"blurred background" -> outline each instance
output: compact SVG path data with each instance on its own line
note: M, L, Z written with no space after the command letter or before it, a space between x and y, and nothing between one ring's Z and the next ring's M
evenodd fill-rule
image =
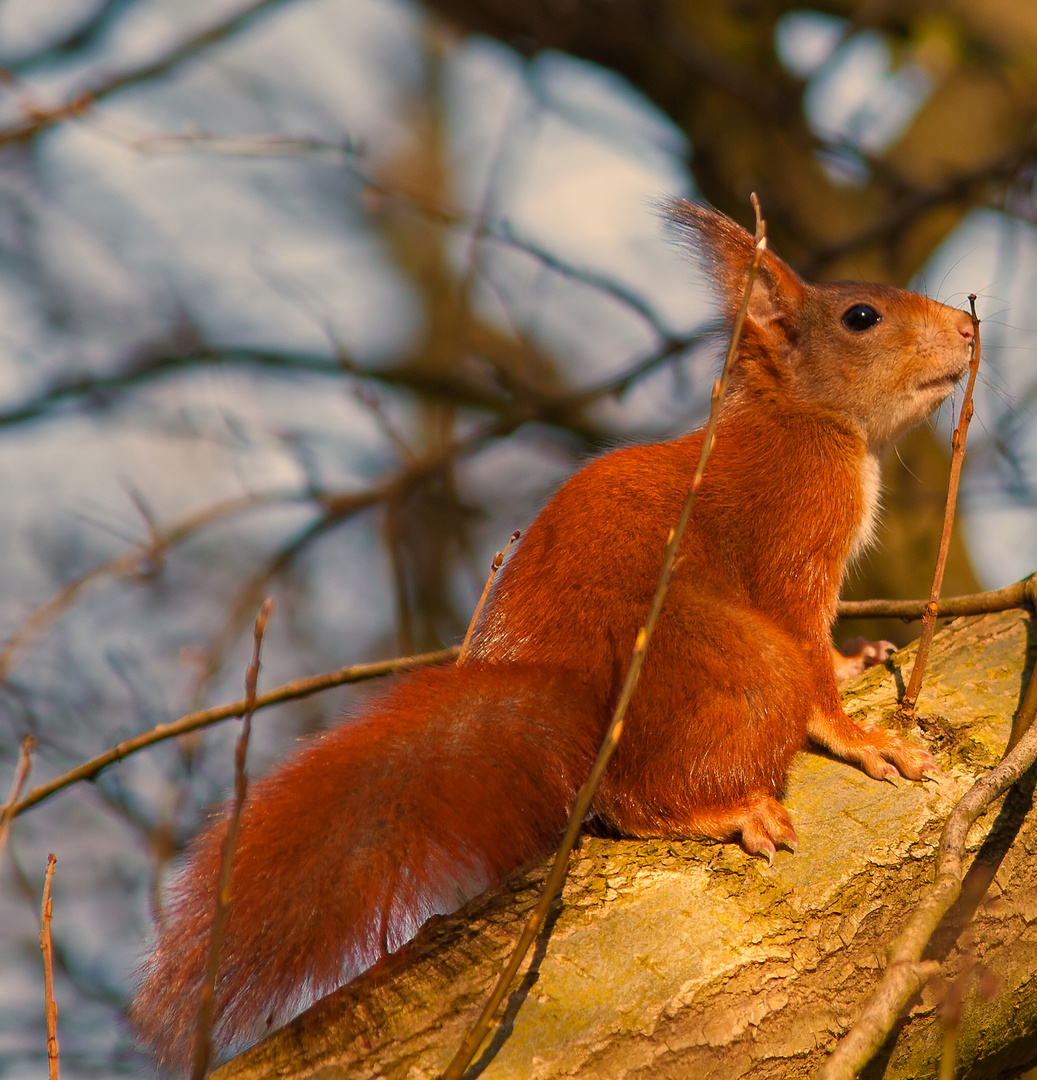
M908 284L955 306L976 292L985 350L947 592L1005 585L1037 567L1037 435L1035 393L1037 6L1004 0L830 2L807 7L757 0L112 0L0 0L0 793L7 790L23 735L38 739L30 785L39 783L127 737L197 707L240 699L256 610L267 594L277 603L264 648L261 689L353 662L422 650L460 639L494 554L587 456L626 441L670 437L703 421L717 352L709 292L660 219L659 204L674 195L706 200L749 225L749 191L760 193L774 249L811 278L857 277ZM54 910L62 1069L66 1078L149 1072L121 1019L169 862L232 783L235 724L142 753L19 817L0 865L0 1076L42 1076L46 1061L38 912L47 852L57 853ZM889 456L882 540L847 585L853 597L925 595L939 530L955 401ZM256 773L350 705L345 689L258 715L249 766ZM897 624L877 631L904 641L913 631Z

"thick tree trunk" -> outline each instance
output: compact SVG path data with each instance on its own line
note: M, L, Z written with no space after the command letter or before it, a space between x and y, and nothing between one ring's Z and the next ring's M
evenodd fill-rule
M530 966L508 1000L503 1022L478 1060L485 1078L678 1076L695 1080L809 1076L853 1020L882 972L886 950L930 880L940 828L954 802L1001 753L1032 662L1033 619L1021 611L957 621L935 639L929 682L920 699L921 730L909 734L931 746L945 775L933 782L885 784L816 754L803 755L793 770L787 801L802 843L797 855L780 852L773 868L730 845L588 839L576 855L558 914L538 943ZM514 882L507 890L427 927L414 943L215 1073L220 1080L266 1077L434 1077L443 1069L474 1019L534 900L542 869ZM928 954L943 964L944 981L927 986L865 1077L935 1077L946 1031L938 1001L954 980L968 981L958 1043L958 1077L1011 1077L1037 1056L1037 885L1037 815L1031 811L1033 776L1022 790L1016 789L978 822L970 838L971 864L963 898L942 926ZM911 650L894 658L903 667L866 673L845 694L850 715L889 722L898 683L910 672Z

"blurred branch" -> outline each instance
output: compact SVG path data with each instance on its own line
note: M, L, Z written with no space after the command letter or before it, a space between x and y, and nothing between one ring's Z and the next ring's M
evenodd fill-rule
M118 18L142 0L104 0L87 18L59 37L36 51L17 58L8 58L1 61L3 68L12 75L23 77L37 68L52 64L62 59L75 57L77 53L88 51L113 28Z
M71 118L81 116L99 102L125 88L147 82L171 73L181 65L211 47L232 38L259 17L278 7L285 6L293 0L255 0L242 9L207 28L186 37L152 60L110 75L101 75L78 91L73 97L51 107L33 107L22 121L0 128L0 145L27 142L46 130Z
M540 393L525 385L511 388L524 399L519 403L505 391L460 372L434 373L405 360L392 368L374 370L362 369L341 352L336 357L249 347L216 348L206 347L191 351L145 355L112 373L60 378L35 395L15 405L0 408L0 428L13 427L51 416L64 405L83 404L92 408L109 407L112 400L125 391L204 368L222 366L237 366L288 375L302 373L333 377L349 376L462 406L490 410L513 427L528 421L555 423L596 442L601 433L576 420L574 415L596 400L622 393L664 364L710 338L717 330L713 327L679 336L663 329L645 304L629 293L629 307L644 308L650 323L662 339L658 346L621 373L585 389L554 395ZM551 267L621 300L623 288L596 276L552 259Z
M1037 134L1014 144L1006 154L979 167L954 176L938 187L923 188L910 184L902 177L896 177L895 189L898 193L884 214L859 232L826 245L816 241L810 255L798 261L798 268L808 278L819 277L832 264L856 252L873 247L890 245L925 214L942 206L961 205L965 208L997 201L990 198L989 187L1005 186L1022 171L1031 169L1037 149Z
M32 754L35 748L35 738L31 735L26 735L21 742L18 761L6 803L0 809L0 856L2 856L10 830L10 824L13 817L13 809L17 802L31 771L32 759Z
M291 373L302 372L330 376L341 376L343 368L333 358L320 355L247 348L227 349L205 347L193 351L152 353L135 359L120 370L106 374L72 375L58 378L38 393L19 404L0 408L0 428L12 427L45 417L62 405L86 400L95 407L108 404L112 398L124 391L153 382L164 377L216 365L241 365Z
M666 341L675 339L676 335L663 325L656 310L638 294L613 278L585 268L576 267L529 239L518 236L508 221L502 221L498 225L489 227L486 232L487 238L498 241L532 256L549 269L562 276L582 283L613 298L639 315Z
M188 539L204 527L256 508L289 502L301 502L312 496L306 493L279 492L248 495L214 504L163 530L155 530L149 522L150 537L148 542L136 545L134 549L92 568L66 585L53 597L30 614L0 649L0 684L7 679L14 653L71 606L85 590L105 577L126 578L148 578L158 573L165 555L173 548Z

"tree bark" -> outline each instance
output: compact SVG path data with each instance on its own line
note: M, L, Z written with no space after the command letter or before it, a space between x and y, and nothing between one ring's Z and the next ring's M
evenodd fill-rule
M793 769L786 801L800 837L799 854L779 853L773 868L730 845L589 838L575 855L560 907L506 1004L503 1021L470 1074L496 1078L604 1077L793 1078L809 1076L853 1021L884 968L886 950L931 879L935 848L947 812L976 777L1000 758L1033 661L1034 621L1017 610L954 622L934 640L929 679L919 701L920 729L907 734L931 747L944 774L928 783L881 783L817 754L803 754ZM432 921L410 945L219 1070L213 1079L431 1077L441 1073L473 1020L535 900L542 867L450 917ZM970 837L971 862L962 899L945 920L927 955L941 963L942 977L926 987L864 1077L935 1077L947 1029L938 1004L949 988L964 989L965 1008L957 1034L958 1077L1010 1077L1037 1058L1037 870L1029 854L1037 845L1032 774L980 820ZM892 669L872 669L849 687L844 699L851 716L889 723L898 687L910 672L911 648L896 655Z

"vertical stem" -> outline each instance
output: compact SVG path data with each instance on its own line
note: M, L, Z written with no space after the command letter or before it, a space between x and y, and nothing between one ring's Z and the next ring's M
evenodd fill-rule
M973 390L981 357L979 323L975 309L976 295L969 296L974 334L968 379L958 423L952 438L952 455L941 541L929 599L923 621L922 632L909 682L900 704L898 716L913 720L938 613L938 605L949 548L968 429L973 413Z
M203 987L197 1015L197 1029L192 1067L192 1080L202 1080L207 1070L212 1050L212 1031L215 1014L215 990L219 969L219 959L231 898L230 888L234 856L247 789L247 774L245 768L252 716L255 708L262 641L274 601L267 597L255 621L253 657L246 674L246 710L235 750L235 795L222 850L205 983Z
M44 971L45 1001L45 1011L47 1035L47 1051L49 1075L50 1080L59 1080L59 1048L57 1034L58 1008L54 997L53 984L53 952L51 934L52 910L51 885L56 863L56 856L51 853L48 857L42 900L40 941Z
M20 795L27 781L31 768L32 756L36 743L35 738L31 735L26 735L22 740L20 748L19 758L9 793L7 802L0 809L0 857L4 850Z
M467 661L472 637L480 615L487 599L494 579L512 545L520 538L520 531L515 531L510 538L503 552L497 552L491 564L491 569L471 619L456 662L459 667Z

